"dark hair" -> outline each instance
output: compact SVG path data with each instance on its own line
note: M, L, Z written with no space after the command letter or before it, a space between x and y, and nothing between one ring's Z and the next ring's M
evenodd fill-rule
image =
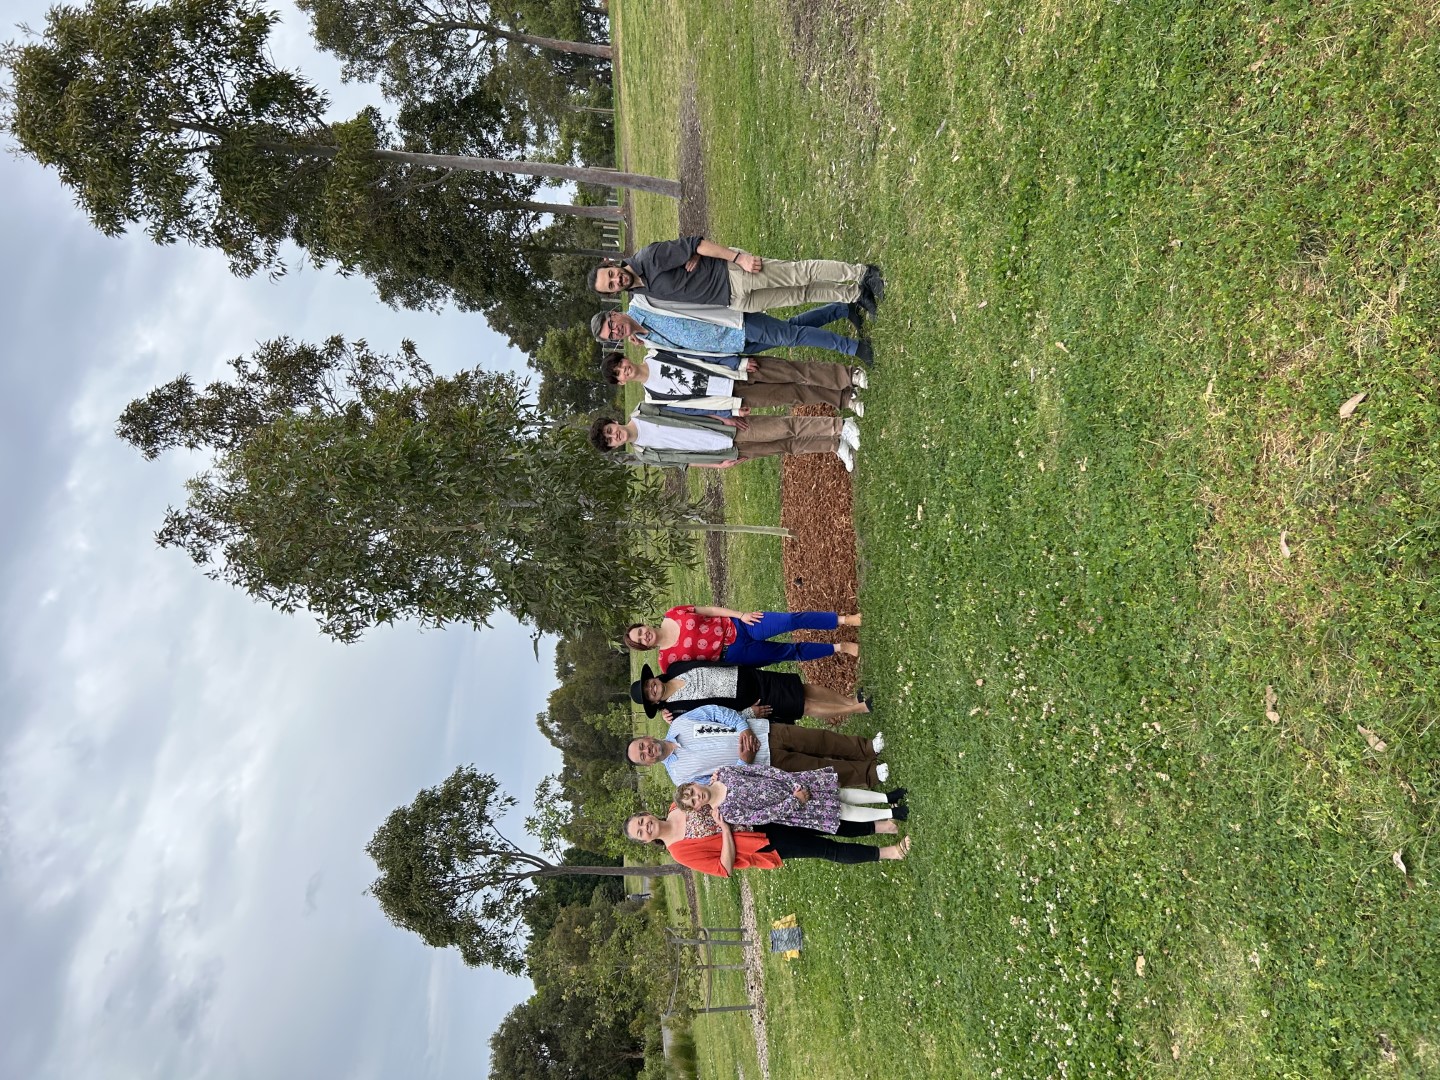
M629 649L635 651L648 651L648 647L644 647L638 646L632 643L629 636L631 631L636 628L645 626L645 622L634 622L625 628L622 632L622 643Z
M590 426L588 436L589 443L596 449L603 453L609 453L612 449L605 437L605 430L608 425L620 422L611 417L602 415L596 417Z
M634 737L627 743L623 753L624 760L633 767L638 764L629 757L630 748L642 737Z
M622 833L626 838L632 842L645 843L651 843L661 847L665 847L664 841L658 838L653 841L639 841L629 835L628 828L630 822L641 816L645 816L645 811L631 815L626 820L622 827Z
M626 360L624 353L605 353L600 362L600 368L602 376L608 384L619 385L619 376L618 369L620 364Z
M598 274L602 269L619 266L619 262L605 258L599 265L591 269L587 276L588 285L591 290L602 295L611 295L602 292L598 285Z

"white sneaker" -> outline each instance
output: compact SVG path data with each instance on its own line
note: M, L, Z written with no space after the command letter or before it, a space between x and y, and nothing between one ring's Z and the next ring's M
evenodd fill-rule
M864 417L864 405L858 396L852 396L848 408L858 417Z
M884 750L885 742L882 732L877 731L871 739L873 749L876 755L880 754Z
M853 473L855 465L854 454L854 450L846 443L842 441L837 448L835 452L842 462L847 472Z
M860 429L854 417L848 417L842 422L841 442L848 443L854 451L860 449Z
M868 378L862 368L858 367L853 367L850 372L853 387L861 389L868 389Z
M876 767L876 772L877 780L881 783L887 783L889 775L889 768L887 763L878 763Z

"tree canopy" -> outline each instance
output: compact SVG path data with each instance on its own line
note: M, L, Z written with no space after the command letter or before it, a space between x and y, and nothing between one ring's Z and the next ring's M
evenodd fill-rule
M396 253L406 237L374 239L362 233L379 206L410 221L400 200L474 172L546 177L619 186L635 185L678 196L678 184L633 174L491 157L500 143L467 130L467 149L453 153L428 148L430 135L414 120L391 127L371 108L344 122L325 121L326 96L298 74L275 66L266 43L276 17L248 0L92 0L87 6L51 8L42 36L6 46L0 56L12 79L4 100L4 125L24 152L57 172L96 226L111 236L139 223L161 244L181 240L221 249L237 274L284 270L281 243L292 239L318 260L368 271L379 253Z
M628 1080L638 1073L643 1055L641 1041L629 1030L632 1017L617 1013L601 1014L592 1002L580 996L564 997L561 993L542 990L509 1011L491 1038L490 1080Z
M532 882L540 878L570 874L620 876L629 873L668 874L681 870L674 864L649 868L596 865L571 865L523 849L500 831L499 821L516 801L503 793L493 775L478 772L473 766L460 766L439 786L422 790L411 803L393 810L365 848L380 872L369 890L393 924L415 932L434 947L456 947L467 964L492 966L514 974L523 970L525 949L521 926Z
M284 611L309 610L329 636L352 642L371 626L408 618L434 627L459 622L480 626L499 608L542 632L569 632L614 621L614 610L646 606L672 558L685 558L682 535L665 530L665 497L590 453L578 428L551 424L528 399L526 383L510 375L473 371L437 378L408 342L394 357L336 337L317 347L279 339L230 364L237 375L198 392L184 375L128 405L117 432L151 458L174 446L214 449L214 467L187 481L187 504L168 512L157 542L183 550L209 573ZM646 544L629 524L654 522Z
M299 0L298 6L310 16L316 43L341 59L344 78L378 83L386 97L401 104L422 101L447 102L481 91L502 102L513 121L511 131L522 137L515 149L534 148L559 160L575 160L575 151L583 136L570 135L561 153L561 128L568 115L588 126L609 129L608 117L577 113L573 106L593 105L610 48L598 38L599 23L581 17L578 5L527 3L493 5L473 0Z

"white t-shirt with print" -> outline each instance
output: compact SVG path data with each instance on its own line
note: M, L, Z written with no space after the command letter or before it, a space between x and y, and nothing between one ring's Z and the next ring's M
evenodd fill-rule
M733 395L734 379L700 373L672 364L665 364L652 357L648 362L648 374L643 385L661 400L667 395L680 394L687 397L728 397Z

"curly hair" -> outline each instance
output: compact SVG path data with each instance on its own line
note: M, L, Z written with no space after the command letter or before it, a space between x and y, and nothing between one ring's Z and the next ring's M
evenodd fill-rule
M598 282L598 276L601 270L608 268L619 266L620 262L613 260L605 259L597 266L591 269L587 276L587 282L590 289L595 292L601 295L612 295L604 293L599 287Z

